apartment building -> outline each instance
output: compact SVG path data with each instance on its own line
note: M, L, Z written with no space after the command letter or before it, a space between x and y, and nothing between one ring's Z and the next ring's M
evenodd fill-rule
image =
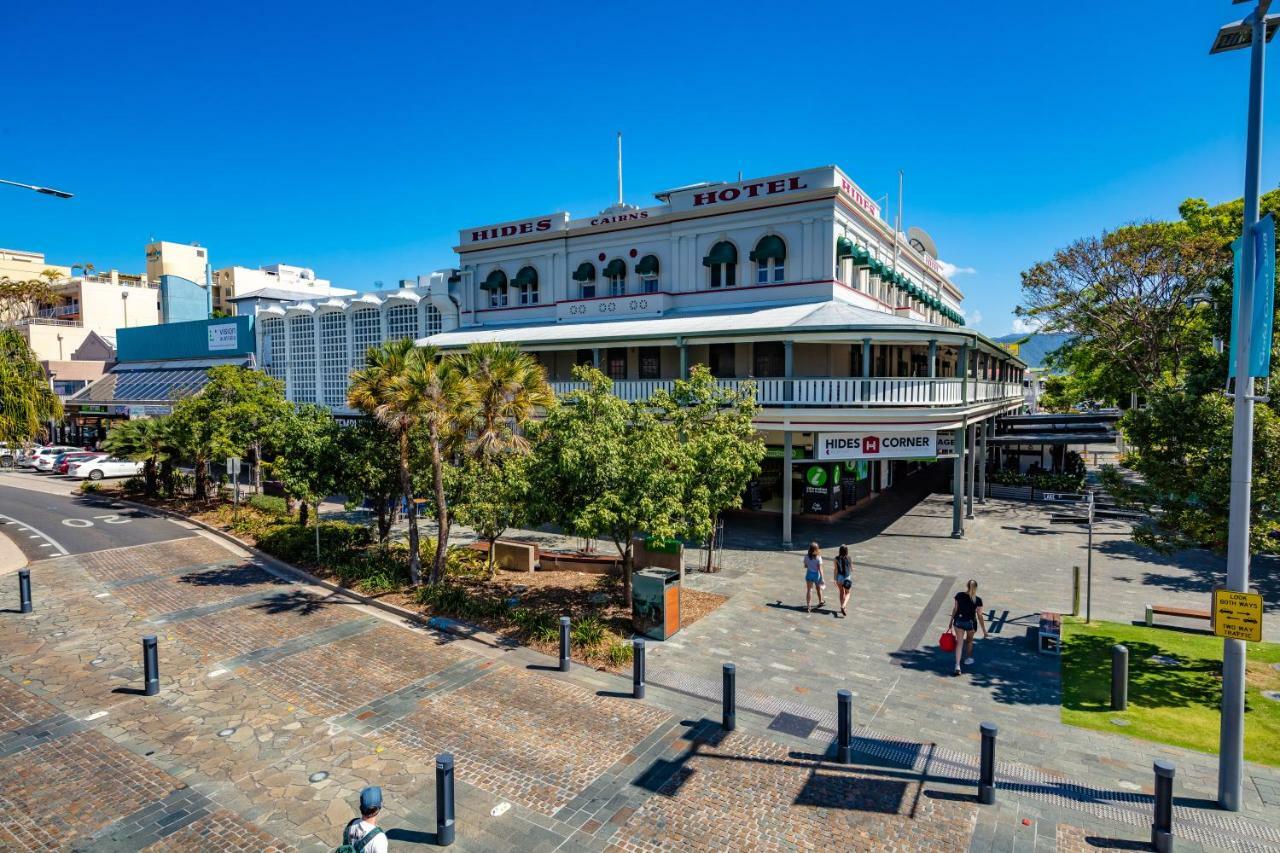
M333 287L329 280L318 278L312 269L280 263L276 263L255 269L239 266L223 268L213 273L212 305L215 310L235 313L235 300L268 291L274 294L284 294L295 300L302 300L333 296L353 296L357 291Z

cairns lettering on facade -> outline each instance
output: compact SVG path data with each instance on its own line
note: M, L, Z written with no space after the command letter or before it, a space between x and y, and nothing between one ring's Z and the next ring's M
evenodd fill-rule
M807 184L802 184L799 177L790 177L726 188L721 190L696 193L693 198L693 206L701 206L721 202L731 202L743 198L753 198L763 195L767 195L809 188Z
M619 223L629 221L643 220L649 218L649 212L646 210L639 210L616 215L602 216L596 217L590 220L590 225L594 226Z

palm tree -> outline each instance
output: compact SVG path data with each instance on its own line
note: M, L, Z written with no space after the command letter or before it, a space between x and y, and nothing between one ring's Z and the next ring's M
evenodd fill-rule
M418 414L402 404L397 385L405 376L411 354L415 349L412 340L405 339L383 343L380 347L371 347L366 354L366 366L352 375L348 391L348 404L353 408L373 418L394 435L399 451L399 477L409 525L409 571L411 583L418 585L421 580L421 569L417 515L414 507L410 463L410 433L418 424Z
M161 466L168 467L174 457L174 447L164 418L148 419L123 421L112 427L103 441L103 449L116 456L144 462L145 494L154 497L157 493L158 474Z
M471 436L470 450L479 459L489 459L507 452L527 452L530 446L519 430L538 409L545 410L555 404L555 397L546 379L545 371L535 358L511 345L498 343L478 343L470 346L458 363L465 379L466 392L459 400L459 420L462 428Z
M450 522L443 477L446 458L459 442L461 421L456 417L470 395L468 385L454 358L442 358L435 347L415 347L406 355L404 372L392 381L384 408L388 412L405 413L411 416L415 425L426 427L431 460L438 535L430 582L437 583L442 580L446 568Z

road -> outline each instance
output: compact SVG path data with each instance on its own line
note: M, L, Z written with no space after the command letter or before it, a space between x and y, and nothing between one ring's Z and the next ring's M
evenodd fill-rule
M119 547L148 544L193 536L193 531L181 524L101 498L60 492L59 481L42 479L40 474L7 473L0 476L0 534L7 535L31 561L67 554L79 554Z

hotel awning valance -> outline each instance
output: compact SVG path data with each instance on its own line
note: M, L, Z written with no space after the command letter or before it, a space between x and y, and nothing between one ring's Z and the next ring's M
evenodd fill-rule
M731 243L725 242L721 242L713 246L709 254L703 260L704 266L710 266L718 264L722 264L737 263L737 252L735 247Z
M589 262L582 262L572 275L573 280L581 282L594 281L596 277L596 271L594 265Z
M770 235L763 238L757 243L756 247L749 255L750 260L758 263L770 260L785 261L786 253L785 243L775 235Z
M654 255L645 255L637 264L636 269L636 273L642 276L657 275L659 271L659 263L658 258Z
M519 271L511 283L517 286L535 286L538 282L538 278L536 270L532 267L526 266Z
M500 270L493 270L481 284L481 289L491 291L505 289L508 284L507 275Z
M607 277L625 277L626 273L626 266L624 261L615 258L607 264L603 271L603 275Z

